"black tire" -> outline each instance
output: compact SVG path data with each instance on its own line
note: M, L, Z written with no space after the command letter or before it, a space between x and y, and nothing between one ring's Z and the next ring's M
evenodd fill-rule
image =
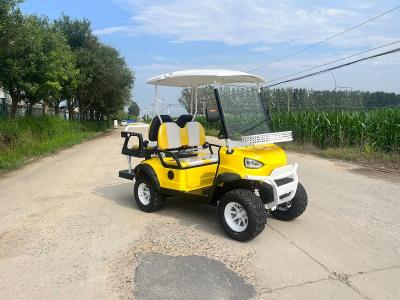
M134 194L135 200L139 208L143 211L148 213L157 211L161 209L164 205L165 203L165 198L155 190L147 176L143 175L138 175L135 182L134 187ZM142 183L143 184L148 188L149 196L147 200L148 202L147 204L146 201L141 202L139 195L139 187Z
M277 209L270 213L277 219L285 221L289 221L294 219L298 217L303 214L307 207L308 199L306 191L302 184L298 182L296 193L294 197L291 201L286 204L278 205ZM290 204L289 208L287 204Z
M231 237L236 240L243 241L247 241L254 238L264 230L266 223L267 213L261 199L250 189L234 189L223 195L218 205L218 214L221 225L225 232ZM225 217L225 209L228 204L235 202L240 204L247 214L248 221L246 229L244 231L238 232L234 230L229 226Z

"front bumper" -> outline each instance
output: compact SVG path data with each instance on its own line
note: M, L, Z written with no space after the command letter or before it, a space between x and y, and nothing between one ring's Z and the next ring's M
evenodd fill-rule
M264 204L266 209L275 209L279 205L287 202L293 199L296 193L298 183L298 179L297 172L298 165L296 162L295 164L277 168L273 170L269 176L257 176L247 175L244 179L263 182L269 185L272 189L273 201Z

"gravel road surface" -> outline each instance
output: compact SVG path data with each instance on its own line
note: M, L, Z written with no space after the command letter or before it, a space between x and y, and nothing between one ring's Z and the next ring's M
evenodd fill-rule
M289 153L289 161L299 163L299 176L309 195L309 207L303 216L291 222L282 222L269 217L265 231L253 241L242 243L229 239L219 226L215 207L177 199L170 199L166 208L157 213L147 214L138 210L133 200L133 183L118 177L118 170L126 168L126 158L120 154L123 141L117 129L90 141L34 161L20 169L0 177L0 299L158 299L244 299L400 299L400 176L371 170L347 163L319 158L309 155Z

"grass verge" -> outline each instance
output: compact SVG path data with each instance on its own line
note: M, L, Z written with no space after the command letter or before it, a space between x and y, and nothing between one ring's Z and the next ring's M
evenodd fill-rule
M0 119L0 173L15 169L23 165L27 160L44 155L49 154L61 149L77 144L98 134L109 128L109 124L105 121L99 122L90 122L68 121L58 117L47 116L38 118L28 117L12 119Z
M392 152L389 153L382 151L368 149L364 149L360 147L347 147L320 149L312 145L308 144L305 145L299 144L293 143L285 143L280 145L285 150L316 155L326 158L331 158L343 160L357 163L367 165L378 168L392 169L393 170L400 171L400 153Z

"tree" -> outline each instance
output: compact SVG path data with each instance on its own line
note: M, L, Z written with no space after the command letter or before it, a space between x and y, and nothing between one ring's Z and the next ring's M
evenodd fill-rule
M66 100L70 118L74 117L73 111L78 106L82 120L98 119L115 114L126 106L131 98L134 76L128 67L125 61L115 49L99 42L96 36L92 33L90 22L86 20L76 20L64 15L52 23L46 18L33 15L24 16L16 5L21 1L15 0L0 0L0 85L12 98L11 116L15 116L18 104L23 100L28 106L28 115L34 104L42 103L44 112L47 105L54 106L57 113L60 101Z
M11 116L14 117L16 112L18 103L20 102L24 95L23 88L27 76L26 71L26 67L29 67L29 48L30 44L28 35L21 29L23 25L23 16L21 12L16 6L20 1L4 0L0 0L0 71L0 84L3 88L12 97Z
M23 16L18 8L9 6L13 8L6 14L3 9L0 12L3 17L1 23L0 45L8 45L0 48L0 68L4 71L0 73L0 84L10 95L12 99L11 116L14 117L16 112L18 103L22 101L26 102L28 106L27 114L30 114L32 106L37 103L41 102L45 105L52 104L55 100L58 106L60 96L67 86L74 86L74 79L77 75L77 71L74 64L74 57L63 35L56 31L46 18L40 17L33 15L27 16Z
M74 98L78 84L79 71L76 65L76 61L75 56L67 42L65 37L53 24L46 26L46 36L44 42L44 52L46 56L45 62L48 66L44 75L46 81L42 84L42 92L41 96L44 106L48 104L54 106L55 111L58 115L59 104L61 100L70 100Z
M140 113L140 109L138 105L135 101L131 101L131 103L129 105L128 110L128 114L134 116L134 117L138 117Z
M134 78L125 61L114 48L101 44L93 34L90 27L90 22L86 20L74 20L64 15L61 18L55 21L55 26L66 35L67 40L75 55L76 59L76 63L79 73L75 97L67 101L68 110L72 110L78 105L82 119L97 119L101 118L105 115L111 115L115 114L125 106L130 98Z
M209 85L208 86L204 86L197 89L197 110L198 114L202 114L205 115L205 111L207 107L216 106L214 91L214 88ZM192 100L191 96L192 90L189 88L185 88L181 90L181 95L179 99L179 103L186 109L189 114L191 110L191 100ZM194 103L193 104L193 114L195 110Z
M25 17L26 30L35 40L35 47L31 49L30 56L30 66L27 70L29 81L25 82L24 88L25 100L28 104L28 114L30 114L32 106L37 103L43 103L43 111L48 104L58 106L62 94L66 96L66 90L75 87L75 79L78 73L75 67L75 58L64 37L60 32L56 31L46 18L42 18L34 15Z
M54 21L54 27L65 36L67 43L70 47L73 53L78 73L72 86L66 89L66 94L63 94L65 100L66 100L70 118L72 119L74 115L73 112L76 107L79 107L81 116L82 119L86 119L86 110L90 105L90 98L93 93L91 86L95 73L95 65L97 61L94 52L99 43L97 39L93 34L90 26L90 22L86 19L82 20L72 19L70 17L63 14L60 18Z

